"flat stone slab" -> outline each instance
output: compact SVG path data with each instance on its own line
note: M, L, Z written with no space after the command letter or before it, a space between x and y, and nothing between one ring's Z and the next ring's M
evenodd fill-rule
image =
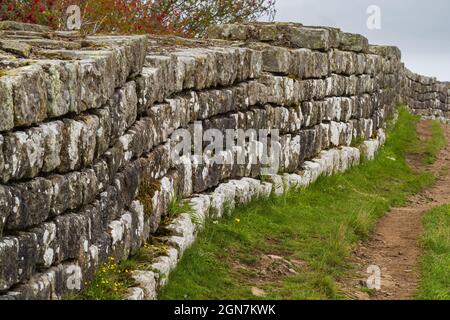
M0 63L0 132L10 130L16 127L25 127L41 123L49 119L59 117L69 113L79 114L85 110L101 108L114 93L115 89L123 86L129 78L141 73L147 49L147 36L97 36L83 37L74 33L52 32L46 27L8 22L0 22L0 55L3 59Z

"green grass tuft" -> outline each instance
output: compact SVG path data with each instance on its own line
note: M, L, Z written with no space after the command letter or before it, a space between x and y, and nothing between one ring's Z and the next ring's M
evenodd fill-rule
M174 195L171 200L169 204L168 212L166 218L170 221L176 218L182 214L185 213L189 214L193 212L193 210L189 202L189 201L184 200L179 198L179 196L175 195Z
M420 264L421 274L417 299L428 300L450 300L450 204L432 209L423 219L424 227L424 234L422 240L424 251Z
M94 280L79 294L66 297L67 300L122 300L126 295L129 288L136 285L131 275L131 271L135 269L135 264L133 260L125 260L118 263L111 257L108 262L103 265L96 274Z
M436 161L440 151L446 144L446 140L443 129L439 122L434 119L431 123L431 131L432 137L428 143L423 144L424 148L425 148L424 153L425 153L424 162L426 164L432 164Z

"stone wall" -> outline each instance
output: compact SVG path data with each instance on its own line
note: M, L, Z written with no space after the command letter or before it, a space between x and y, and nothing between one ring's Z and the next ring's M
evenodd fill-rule
M75 33L57 32L30 25L0 22L0 299L59 299L81 290L93 277L99 266L113 258L117 260L128 257L163 228L172 232L172 236L166 239L170 249L153 264L153 272L135 272L135 278L145 289L134 289L132 297L154 298L157 287L165 284L167 274L193 239L197 229L187 214L170 223L166 221L170 202L175 196L188 199L202 218L222 216L226 210L257 197L285 191L286 186L306 186L320 175L343 171L359 162L361 153L349 145L362 140L362 153L370 158L384 140L383 127L398 101L405 99L416 112L426 109L441 110L444 117L449 96L443 85L412 74L403 67L399 50L393 47L371 46L364 37L325 27L306 27L294 23L234 25L211 28L208 40L190 40L174 37L136 36L97 36L81 37ZM258 180L262 165L215 164L207 153L200 162L195 156L176 163L169 156L177 140L172 136L178 128L194 131L194 122L206 129L280 129L280 175L271 176L265 183ZM249 158L248 150L229 150L220 155L226 159L240 152Z
M415 113L424 117L431 118L440 119L447 122L450 117L450 83L446 82L441 82L434 78L419 75L412 72L404 67L403 83L402 85L403 91L402 95L405 102L411 109Z

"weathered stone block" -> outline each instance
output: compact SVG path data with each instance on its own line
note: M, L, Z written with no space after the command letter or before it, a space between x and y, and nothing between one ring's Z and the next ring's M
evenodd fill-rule
M150 101L152 96L156 98L156 101L162 102L164 98L177 91L181 91L183 88L183 71L181 69L176 72L177 61L175 56L170 56L156 55L151 54L146 56L145 61L145 67L156 69L157 70L148 70L144 73L145 81L144 85L154 84L153 79L157 78L157 83L162 84L162 88L159 88L158 85L150 88L146 86L147 90L155 90L154 96L149 92L142 91L149 94L147 99Z
M68 61L47 60L38 62L42 67L45 74L44 80L46 85L48 98L47 105L47 111L48 117L58 117L66 114L70 112L79 112L79 100L81 96L81 87L78 76L79 72L79 64L75 61L66 62Z
M98 158L106 152L109 148L111 141L111 135L112 119L110 111L108 108L102 108L100 109L94 110L93 114L94 113L98 119L98 129L96 130L96 134L95 141L96 139L95 149L95 153L94 158Z
M64 126L63 131L63 142L60 156L61 160L61 164L58 171L62 173L74 170L80 167L81 161L81 146L82 134L84 125L82 122L69 119L63 119Z
M300 147L301 140L300 136L292 136L289 134L281 137L282 152L281 157L281 169L286 172L293 172L299 167L300 163L300 159L301 145Z
M33 234L36 239L37 244L37 248L35 254L36 260L35 262L37 267L50 268L55 261L56 255L60 250L60 248L56 240L57 228L54 222L49 223L45 223L37 227L30 230L30 233Z
M303 163L305 159L309 159L313 158L316 154L316 142L317 144L319 139L316 140L318 133L315 129L304 129L306 130L302 130L299 132L300 140L300 148L301 146L300 155L300 163Z
M284 36L285 41L291 46L298 48L307 48L309 49L327 51L330 47L330 35L329 31L325 29L304 27L294 27L286 29L287 33Z
M179 253L179 257L181 258L185 251L194 243L195 239L196 227L191 218L187 213L183 213L172 222L172 223L166 228L174 234L168 237L168 243L173 246L177 249Z
M174 248L169 248L167 251L167 255L156 258L154 262L151 267L159 273L159 285L164 287L168 280L168 277L170 273L176 266L178 259L178 251Z
M325 119L326 111L326 103L323 101L314 101L312 102L303 102L302 105L302 113L304 121L303 120L304 124L305 127L309 127L314 126L321 123Z
M12 129L14 126L14 105L13 86L14 78L10 76L1 75L0 78L0 131L4 131Z
M339 37L339 48L342 50L347 51L351 51L367 53L369 52L369 46L367 38L361 35L357 34L346 33L342 32Z
M270 72L278 73L287 74L289 73L291 54L289 49L281 47L272 46L258 43L259 44L252 45L251 48L262 51L263 67L263 71Z
M50 32L51 30L49 27L41 25L35 24L26 23L11 21L1 21L0 24L0 30L14 30L18 31L37 32Z
M103 52L103 56L99 56L94 59L86 60L81 60L79 63L79 77L80 91L79 102L76 106L78 112L101 107L113 93L116 86L114 77L116 76L117 70L113 70L113 68L117 68L118 61L113 62L112 60L111 51Z
M48 178L51 183L53 187L53 196L51 204L50 212L50 216L55 216L59 215L63 213L68 209L69 205L70 185L69 180L67 176L57 175L53 175L48 177Z
M137 115L137 103L136 86L134 82L128 82L124 87L116 91L115 95L109 102L110 106L111 118L111 140L114 141L124 134L127 129L135 122Z
M377 55L388 58L393 59L401 60L401 52L399 48L394 46L386 46L374 45L370 45L369 48L369 52L372 54Z
M15 185L11 190L14 200L14 210L7 220L6 224L6 228L10 230L14 230L26 228L40 223L46 220L49 216L52 198L54 192L52 183L48 180L44 178L37 178L31 181Z
M3 150L5 162L3 173L3 181L6 182L12 179L18 179L26 177L34 177L39 172L43 165L44 157L44 144L43 131L38 127L25 131L21 131L10 133L4 136L4 146Z
M148 271L133 271L132 277L139 286L143 288L143 295L146 300L156 300L157 296L157 277L154 272ZM129 300L141 300L138 298L136 298L136 293L135 291Z
M37 238L35 234L29 233L20 233L17 237L19 245L18 248L18 281L23 282L31 278L36 270L36 258L38 247Z
M249 181L241 180L233 180L228 183L231 183L235 188L235 203L238 204L242 205L246 204L251 201L250 193L250 186L248 182Z
M270 175L265 178L271 183L272 187L272 193L277 196L279 196L283 195L285 191L285 187L283 179L283 177L279 175Z
M56 240L58 244L58 249L55 256L55 261L63 262L72 259L78 259L84 250L85 241L88 241L88 220L86 216L75 214L65 214L67 215L60 216L55 219L55 223L57 232L56 236Z
M30 56L32 47L26 43L15 40L0 40L0 49L4 51L9 52L15 55L23 58L27 58Z
M147 110L153 103L157 102L162 102L165 95L163 87L163 83L159 81L160 69L156 68L148 67L144 67L142 71L140 76L136 78L136 86L138 102L138 113L141 113Z
M338 50L334 50L329 53L330 67L330 71L333 73L345 75L349 76L356 73L356 63L357 55L353 52L344 51Z
M2 236L4 227L8 218L12 214L15 207L14 204L15 203L11 192L10 187L0 185L0 237Z
M24 126L42 122L47 116L47 92L44 77L44 73L42 69L39 65L30 65L18 69L16 75L10 78L12 83L14 110L14 122L15 126Z
M60 154L62 149L63 137L64 123L61 121L56 121L54 122L50 122L46 124L43 124L39 127L42 129L43 135L44 153L42 169L43 172L51 172L55 170L60 166L61 162Z
M195 213L195 216L201 228L203 226L206 220L209 216L210 210L210 204L211 200L210 196L206 195L199 195L190 199L190 204Z
M82 128L79 147L80 158L81 166L83 167L91 165L94 160L96 151L97 137L98 132L104 129L99 127L100 123L98 117L94 115L86 115L76 119L82 123Z
M19 243L17 238L13 237L5 237L0 240L0 291L4 291L8 289L18 281L19 275L18 261Z

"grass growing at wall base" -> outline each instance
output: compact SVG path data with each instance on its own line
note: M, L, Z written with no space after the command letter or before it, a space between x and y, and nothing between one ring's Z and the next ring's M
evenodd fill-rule
M424 234L422 240L424 251L420 264L421 271L420 282L417 299L432 300L450 300L450 204L432 209L423 219L424 227Z
M104 263L97 272L95 278L82 293L65 297L65 300L122 300L127 293L129 288L135 286L136 284L131 276L131 271L134 269L135 265L133 260L116 262L114 258L110 257L108 262Z
M426 143L421 145L421 150L419 147L418 153L423 154L423 164L433 164L436 160L440 150L446 145L446 141L443 129L441 125L438 121L431 121L430 132L433 138L432 141L434 143Z
M418 118L401 108L398 121L389 135L388 142L373 162L365 162L347 173L321 179L309 188L300 192L291 192L280 198L256 201L245 207L237 209L230 219L209 222L193 247L187 251L176 269L170 276L169 284L160 294L160 299L340 299L346 297L339 289L339 282L349 271L348 259L354 245L360 240L369 236L377 220L392 206L402 205L408 196L430 185L434 179L430 174L413 172L404 160L408 153L419 153L425 158L428 154L434 156L438 151L430 147L424 148L418 137L415 129ZM443 136L437 131L433 131L433 135L426 145L432 145Z

